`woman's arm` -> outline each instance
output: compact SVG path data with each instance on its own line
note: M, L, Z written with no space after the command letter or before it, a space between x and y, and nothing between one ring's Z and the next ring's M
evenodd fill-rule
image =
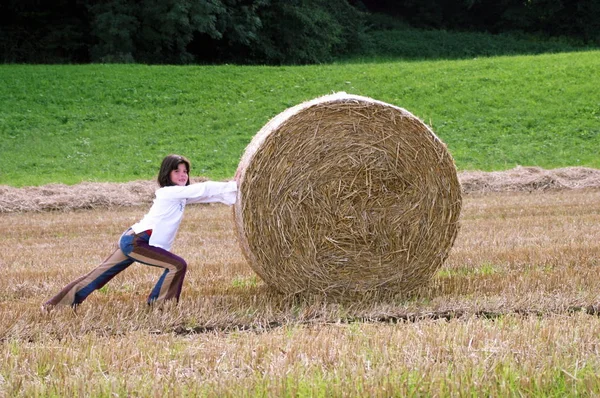
M183 199L187 199L187 203L210 203L219 202L230 205L234 204L237 196L237 185L236 181L222 182L207 181L205 182L192 184L187 186L172 186L160 188L156 193L157 198L164 199L172 199L176 200Z

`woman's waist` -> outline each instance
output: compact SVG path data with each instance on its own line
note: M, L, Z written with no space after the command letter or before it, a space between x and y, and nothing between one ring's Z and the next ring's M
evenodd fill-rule
M152 229L143 230L139 232L136 232L133 228L129 227L123 234L124 236L133 235L138 235L145 234L149 236L151 236L153 231Z

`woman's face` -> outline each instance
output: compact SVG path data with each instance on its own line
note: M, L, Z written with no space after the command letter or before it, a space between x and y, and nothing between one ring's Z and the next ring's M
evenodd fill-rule
M171 171L170 174L170 178L173 184L177 185L178 186L185 186L187 183L189 178L188 173L188 171L185 164L184 163L180 163L177 168L177 169Z

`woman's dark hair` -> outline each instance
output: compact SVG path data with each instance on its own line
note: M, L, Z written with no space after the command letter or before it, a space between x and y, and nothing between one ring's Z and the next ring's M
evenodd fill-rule
M191 165L189 160L182 156L173 154L165 157L162 162L158 176L158 182L160 187L171 186L175 185L171 180L170 175L171 171L176 170L181 163L185 164L187 169L188 175L191 169ZM189 174L186 185L190 184Z

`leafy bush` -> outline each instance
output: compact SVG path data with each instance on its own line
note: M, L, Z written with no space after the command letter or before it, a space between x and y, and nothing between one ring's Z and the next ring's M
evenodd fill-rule
M251 57L243 61L273 64L293 64L320 63L332 60L336 55L354 52L362 43L361 34L363 26L361 13L349 5L345 0L327 1L314 0L296 1L273 2L261 12L262 27L259 31L257 40L253 42L250 51Z
M7 0L0 3L0 61L12 63L75 63L104 62L162 64L212 63L277 64L298 64L321 63L348 56L373 56L382 48L385 54L415 54L415 46L427 47L431 45L430 33L425 33L422 43L394 40L391 35L380 31L403 31L418 28L426 31L441 30L441 40L446 40L454 53L462 50L445 31L503 34L518 32L543 38L574 40L589 46L600 46L600 3L596 0L461 0L222 0L58 0L50 2L35 0ZM446 57L448 48L432 46L425 51L428 57L434 56L432 52L440 50L439 57ZM467 48L462 51L467 54L480 53L480 49ZM498 41L494 38L489 44L496 46Z
M368 33L372 47L371 54L386 58L419 59L456 59L483 56L513 55L520 54L534 54L577 51L586 48L585 44L564 38L558 38L554 40L542 39L534 35L528 35L520 33L492 35L483 33L469 32L457 32L434 30L422 30L406 28L408 29L379 30Z

